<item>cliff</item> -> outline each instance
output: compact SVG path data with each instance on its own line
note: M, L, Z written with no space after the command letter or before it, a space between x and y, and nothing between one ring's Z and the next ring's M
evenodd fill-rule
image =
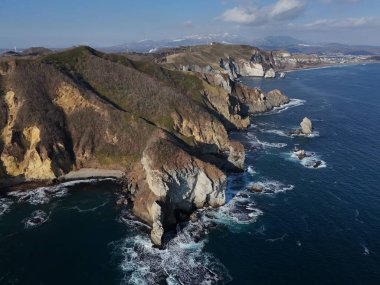
M104 169L124 171L126 179L126 194L133 203L133 212L141 219L152 226L152 241L160 246L164 231L171 228L179 221L188 217L194 209L206 206L221 206L225 201L226 171L241 171L244 166L244 147L238 142L230 141L227 130L246 128L249 124L249 114L257 112L262 112L287 101L287 97L275 90L264 95L260 90L241 85L231 80L227 74L176 70L146 59L140 60L125 55L105 54L88 47L79 47L61 52L32 57L0 58L0 186L11 178L21 181L53 180L60 179L72 171L90 169Z
M163 49L153 54L155 61L171 69L179 70L192 71L203 73L227 74L232 81L241 76L247 76L273 78L276 76L276 72L284 70L308 67L317 66L323 63L320 57L313 55L292 54L286 51L265 51L258 48L247 45L225 45L217 43L206 45Z

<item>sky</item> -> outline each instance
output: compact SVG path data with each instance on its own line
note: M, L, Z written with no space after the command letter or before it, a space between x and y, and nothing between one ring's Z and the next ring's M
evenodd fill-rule
M350 44L380 45L380 0L103 0L0 0L0 48L43 46L53 48L84 44L96 47L105 47L149 39L153 40L182 38L190 35L217 34L228 33L252 40L269 36L287 35L313 43L336 42Z

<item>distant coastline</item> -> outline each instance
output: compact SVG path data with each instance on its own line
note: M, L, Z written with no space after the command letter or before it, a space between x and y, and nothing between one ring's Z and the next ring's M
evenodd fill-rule
M362 61L362 62L342 63L326 64L322 64L318 66L312 67L303 67L291 69L280 70L277 72L282 72L287 73L299 71L308 70L313 70L329 68L338 67L342 67L359 65L374 64L379 64L380 62L380 61Z

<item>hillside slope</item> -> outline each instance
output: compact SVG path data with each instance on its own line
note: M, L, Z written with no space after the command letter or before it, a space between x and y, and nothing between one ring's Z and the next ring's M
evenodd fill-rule
M226 186L225 171L240 171L244 166L244 148L240 143L229 140L227 130L246 128L249 124L249 113L261 112L288 101L287 97L277 90L265 94L258 89L250 88L230 80L228 76L220 74L206 74L201 72L172 70L148 60L138 60L120 55L102 53L88 47L79 47L61 52L31 58L23 57L0 59L0 184L4 184L11 178L27 181L59 179L69 172L86 168L109 169L124 171L126 180L126 192L133 205L133 211L140 218L152 226L152 241L159 246L165 230L175 226L177 222L190 214L194 209L206 206L221 206L225 201L224 190Z

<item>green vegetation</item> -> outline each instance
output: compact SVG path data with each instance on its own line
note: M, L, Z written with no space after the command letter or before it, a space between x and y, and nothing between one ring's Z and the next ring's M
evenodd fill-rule
M133 60L123 55L105 54L88 47L83 46L34 58L21 59L16 61L15 71L6 76L6 85L14 90L18 99L24 103L17 115L14 131L20 133L27 127L36 126L41 130L41 145L61 169L67 169L75 163L84 167L94 165L129 167L138 161L152 136L158 128L164 129L171 135L190 147L194 147L194 138L181 135L174 130L173 112L197 125L219 120L210 113L204 99L205 82L194 73L170 70L147 60ZM83 98L86 103L74 102L74 107L70 107L70 98L65 98L63 104L69 104L65 107L56 103L57 89L62 87L62 83L72 86ZM6 107L0 97L0 108L4 109L0 114L0 127L6 123ZM167 159L174 147L166 145L168 154L163 148L162 159ZM57 145L62 145L65 151L57 155L55 151ZM69 90L65 96L73 96ZM24 148L20 145L20 151Z

